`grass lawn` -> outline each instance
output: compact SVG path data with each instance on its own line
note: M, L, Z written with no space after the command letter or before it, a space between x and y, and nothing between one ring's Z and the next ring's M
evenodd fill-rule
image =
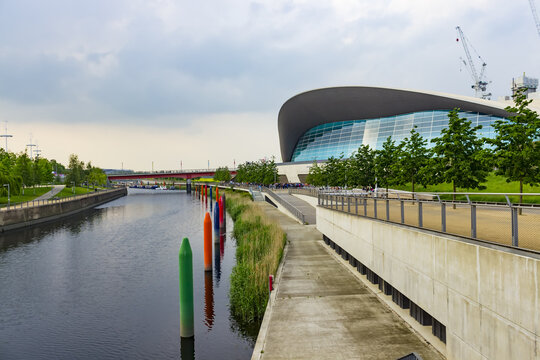
M487 181L481 185L483 185L487 188L483 190L469 189L464 189L458 188L457 191L462 192L492 193L519 193L519 182L512 182L508 183L503 176L499 176L491 174L487 177ZM448 183L444 183L445 184L432 185L425 187L419 185L415 186L416 192L453 192L452 184ZM504 196L473 195L470 200L477 201L490 201L507 202ZM523 188L524 193L540 193L540 186L534 186L524 185ZM523 196L523 203L540 203L540 196ZM399 190L411 191L411 183L401 186L392 186L391 188ZM510 197L512 202L519 202L519 197L517 196ZM457 197L458 200L466 200L465 196ZM446 196L443 198L451 198L451 196Z
M55 196L55 198L64 198L76 195L80 195L94 192L94 188L79 187L75 187L75 192L73 192L73 188L71 187L65 187L62 191Z
M25 202L30 201L50 191L53 187L48 186L46 187L36 187L34 196L34 188L24 188L24 195L18 195L9 197L12 204L15 203ZM0 197L0 204L7 204L7 196L3 197Z

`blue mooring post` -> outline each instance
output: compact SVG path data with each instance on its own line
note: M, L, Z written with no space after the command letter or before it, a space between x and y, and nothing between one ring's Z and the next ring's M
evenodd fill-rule
M213 193L213 188L214 187L210 186L210 210L212 211L213 202L212 197L213 199L212 191Z

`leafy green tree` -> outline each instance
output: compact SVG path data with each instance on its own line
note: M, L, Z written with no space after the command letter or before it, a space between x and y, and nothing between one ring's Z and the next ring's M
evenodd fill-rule
M365 186L370 187L375 186L376 181L375 164L375 152L367 145L361 145L356 152L355 151L348 160L348 165L345 171L347 175L346 182L347 186Z
M398 163L399 165L399 183L404 184L411 181L411 191L414 192L416 183L425 183L428 161L430 157L428 149L426 147L427 142L416 130L416 126L410 131L410 137L403 139L399 146L403 149Z
M231 175L229 170L227 166L223 167L219 167L216 171L214 175L214 180L219 181L230 181L231 179Z
M326 185L331 186L344 186L346 183L346 173L347 163L344 158L344 154L342 153L339 158L331 156L326 162L324 168L324 175L327 181Z
M490 169L490 165L484 147L484 139L478 137L476 133L482 126L471 127L471 122L464 118L460 118L458 113L459 109L453 109L448 113L449 123L448 128L441 129L441 136L430 140L435 144L432 150L435 156L434 166L441 181L445 182L452 183L454 194L457 187L469 189L485 189L480 184L485 181Z
M26 186L31 186L35 185L33 168L31 159L28 156L26 152L21 154L16 158L14 169L14 173L22 179L22 183Z
M402 151L399 145L396 145L394 140L389 136L382 145L382 149L376 151L376 154L374 166L375 173L378 185L385 187L387 193L389 186L396 184L398 182L399 168L398 164Z
M84 162L80 161L77 155L71 154L69 158L69 164L68 166L69 170L66 176L66 182L69 186L74 182L76 187L82 182L84 175Z
M88 183L94 185L92 186L99 185L105 185L107 181L107 177L103 170L97 167L92 167L89 171L89 173L87 179Z
M540 146L538 142L540 138L540 120L536 111L531 110L528 106L531 102L522 91L518 91L513 97L515 104L504 109L513 115L504 120L496 120L492 126L496 130L497 136L493 139L486 140L494 146L493 152L496 166L496 174L505 176L507 182L515 181L519 181L520 185L520 193L523 193L523 183L533 186L540 182ZM520 203L524 202L521 194L520 196Z
M325 173L324 169L324 165L320 166L318 164L315 160L313 164L310 168L308 175L306 179L306 182L312 185L317 186L323 186L327 184L326 176Z

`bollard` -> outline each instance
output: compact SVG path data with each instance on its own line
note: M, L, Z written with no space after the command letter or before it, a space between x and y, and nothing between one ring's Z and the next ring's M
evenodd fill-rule
M225 226L226 218L226 195L225 193L221 196L223 196L223 220Z
M273 288L274 275L273 277L273 275L269 275L269 292L272 292Z
M192 257L192 252L188 238L184 238L179 251L179 295L180 317L180 337L194 337L194 318L193 295L193 280Z
M218 201L219 197L219 189L216 185L216 201Z
M210 187L210 210L212 210L213 200L213 194L212 187Z
M212 238L211 240L212 234L212 224L209 213L207 211L204 220L204 267L205 271L212 271Z
M219 231L220 227L219 220L219 206L217 202L216 201L216 205L214 209L214 242L219 242Z
M220 197L219 204L220 212L219 216L220 215L219 221L220 227L221 229L223 226L223 218L224 220L223 213L223 205L224 207L223 201L223 197Z

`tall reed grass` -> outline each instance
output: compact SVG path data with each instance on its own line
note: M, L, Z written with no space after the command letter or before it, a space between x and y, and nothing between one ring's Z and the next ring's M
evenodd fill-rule
M268 286L268 275L276 273L278 267L281 260L286 239L286 235L279 225L266 218L262 209L252 202L250 198L227 190L227 210L234 221L233 234L237 242L236 257L236 264L231 273L230 296L231 310L237 319L246 323L258 322L262 320L266 307L269 295Z

